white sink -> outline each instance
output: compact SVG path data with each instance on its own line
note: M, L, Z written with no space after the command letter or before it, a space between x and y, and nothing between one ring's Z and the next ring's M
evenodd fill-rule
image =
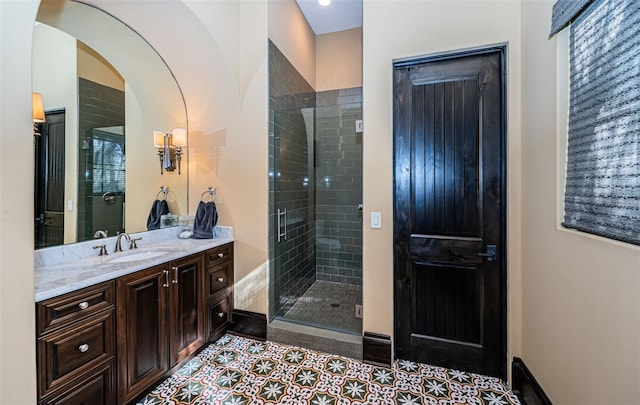
M152 250L154 251L149 251L130 254L124 255L119 255L115 257L106 259L105 261L111 263L123 263L147 260L170 253L170 250Z

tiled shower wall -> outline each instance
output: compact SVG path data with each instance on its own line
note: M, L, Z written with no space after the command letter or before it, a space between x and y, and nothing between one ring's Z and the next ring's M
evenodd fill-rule
M96 207L107 207L102 204L94 204L94 199L101 200L101 196L93 197L93 159L92 132L95 127L125 126L125 92L82 78L79 78L78 86L79 92L79 112L78 123L79 127L78 154L79 159L78 200L78 207L77 242L93 239L94 232L98 229L93 222L94 216L103 216L106 214L99 212L94 212Z
M315 94L312 88L273 43L269 42L269 81L270 103L269 130L269 207L276 207L269 212L270 246L275 246L270 251L270 277L269 314L282 316L315 281L315 249L313 169L313 111L315 103ZM286 222L286 235L277 243L278 221L277 209L286 210L288 214L280 216L281 226L280 231L284 232Z
M320 280L361 285L362 281L362 211L358 210L358 205L362 203L362 133L356 133L356 120L362 120L362 88L355 88L318 92L316 99L315 144L316 210L316 278Z

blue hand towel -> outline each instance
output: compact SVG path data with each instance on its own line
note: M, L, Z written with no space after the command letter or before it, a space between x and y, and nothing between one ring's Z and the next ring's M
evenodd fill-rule
M158 200L156 199L153 203L148 217L147 224L147 230L159 229L161 221L161 216L169 213L169 209L166 200Z
M217 222L218 216L215 203L211 202L206 202L200 201L195 215L194 222L193 234L192 238L197 239L209 239L213 238L213 229Z

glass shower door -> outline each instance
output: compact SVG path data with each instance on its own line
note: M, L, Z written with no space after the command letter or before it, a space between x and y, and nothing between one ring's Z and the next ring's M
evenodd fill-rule
M273 183L273 209L275 214L273 226L275 227L273 234L274 252L273 262L275 269L274 291L275 295L275 317L284 317L299 298L315 281L314 195L313 182L313 108L299 108L274 112L273 169L270 173Z

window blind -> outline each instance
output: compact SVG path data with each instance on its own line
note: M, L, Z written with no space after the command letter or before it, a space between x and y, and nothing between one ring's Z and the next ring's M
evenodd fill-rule
M584 9L594 0L559 0L554 4L552 14L552 23L550 37L556 34L564 28Z
M595 0L570 25L570 96L566 183L564 200L565 212L563 226L625 242L640 244L640 2L636 0Z
M93 143L93 195L101 195L106 192L117 193L125 193L125 166L124 143L124 137L104 134L94 130Z

